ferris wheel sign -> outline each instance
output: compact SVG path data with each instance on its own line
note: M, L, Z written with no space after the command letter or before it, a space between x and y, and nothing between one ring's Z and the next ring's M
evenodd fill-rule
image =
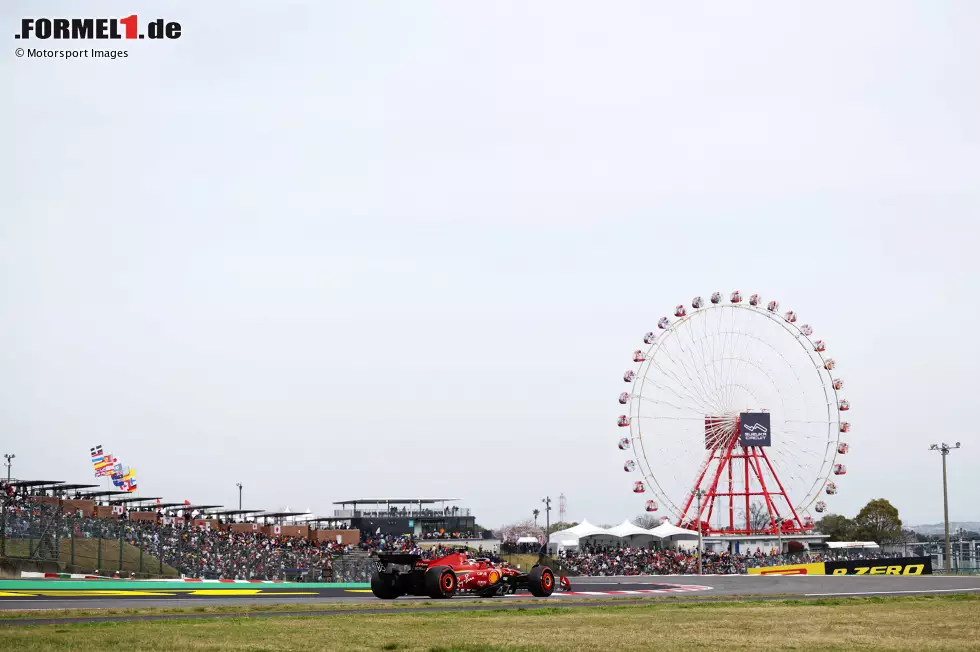
M645 494L647 512L665 511L679 526L712 534L805 533L814 529L813 515L827 510L823 497L838 494L837 479L848 471L839 458L849 452L849 444L841 439L852 427L843 417L851 403L840 394L845 384L836 374L837 362L827 355L827 342L813 337L814 327L799 322L795 311L780 312L779 301L765 301L756 293L745 300L737 289L726 298L719 292L675 307L672 318L664 315L643 338L645 347L633 351L634 366L624 372L622 379L630 388L619 395L619 403L629 411L616 419L620 429L619 448L632 456L624 462L623 471L643 476L631 483L634 494Z
M771 425L770 414L766 412L758 413L746 413L744 412L739 414L740 432L740 445L744 448L751 446L771 446Z

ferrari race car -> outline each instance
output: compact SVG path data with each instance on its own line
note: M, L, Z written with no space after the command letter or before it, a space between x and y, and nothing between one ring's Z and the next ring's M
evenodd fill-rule
M457 552L432 560L426 560L416 554L379 554L371 581L372 594L381 599L394 599L402 595L425 596L437 599L451 598L458 593L467 593L483 597L494 597L525 590L537 597L549 597L557 587L564 591L571 591L569 580L564 575L557 578L550 568L536 565L527 574L511 568L496 565L486 558L469 558L465 552Z

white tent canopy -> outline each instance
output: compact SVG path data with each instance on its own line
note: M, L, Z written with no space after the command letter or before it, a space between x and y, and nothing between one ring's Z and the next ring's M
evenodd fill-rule
M636 536L645 536L649 537L654 536L651 531L637 526L627 519L623 521L620 525L611 528L606 531L607 534L617 538L624 538Z
M692 530L681 528L668 522L664 522L659 526L650 530L649 533L661 539L676 538L697 538L697 532Z
M586 518L582 522L575 526L563 532L573 535L578 539L594 536L608 535L608 531L600 527L594 525L588 522Z
M872 549L880 547L877 543L873 542L827 542L827 547L833 549L839 549L868 548Z
M697 537L697 532L681 528L666 522L655 528L647 530L638 526L627 519L620 524L611 528L602 528L594 525L585 520L572 528L552 533L549 538L549 549L578 547L583 539L618 539L624 541L636 541L636 537L648 537L663 540L690 539Z
M539 543L538 538L529 536L524 536L517 539L517 544L531 543L535 544Z
M549 545L556 544L564 547L568 547L569 542L574 541L574 545L578 545L579 539L595 536L608 535L607 531L588 522L586 518L577 525L568 529L552 533L549 537Z

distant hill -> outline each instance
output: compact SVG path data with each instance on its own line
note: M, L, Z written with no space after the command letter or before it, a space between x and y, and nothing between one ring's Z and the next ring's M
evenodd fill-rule
M936 524L912 525L908 528L920 534L927 535L931 535L944 534L944 523L941 522ZM951 535L961 528L968 531L980 532L980 522L957 522L951 521L949 526Z

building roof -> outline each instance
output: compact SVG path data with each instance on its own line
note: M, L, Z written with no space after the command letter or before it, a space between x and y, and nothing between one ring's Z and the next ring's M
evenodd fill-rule
M341 517L328 517L310 516L309 518L297 519L302 522L315 522L334 521L338 521L349 520L349 518Z
M255 514L256 518L271 518L284 517L306 515L308 512L280 512L276 513L263 513Z
M222 507L224 506L219 505L191 505L179 504L176 510L170 510L173 511L180 511L203 510Z
M31 487L45 485L57 485L64 484L64 481L31 480L12 480L9 485L16 487Z
M68 490L99 487L101 485L95 484L61 484L56 486L48 487L47 490L59 492Z
M334 502L333 505L360 504L420 504L431 504L439 502L454 502L462 499L456 498L384 498L379 499L375 498L361 498Z
M122 490L103 490L103 491L83 493L79 495L83 498L93 498L101 496L105 496L125 494L130 493Z
M210 514L217 516L226 515L232 515L253 514L260 513L264 511L260 509L256 510L242 509L243 510L235 509L229 510L215 511Z
M110 504L115 504L132 503L139 502L154 501L162 497L148 497L144 498L136 497L131 497L127 498L121 498L108 500Z

